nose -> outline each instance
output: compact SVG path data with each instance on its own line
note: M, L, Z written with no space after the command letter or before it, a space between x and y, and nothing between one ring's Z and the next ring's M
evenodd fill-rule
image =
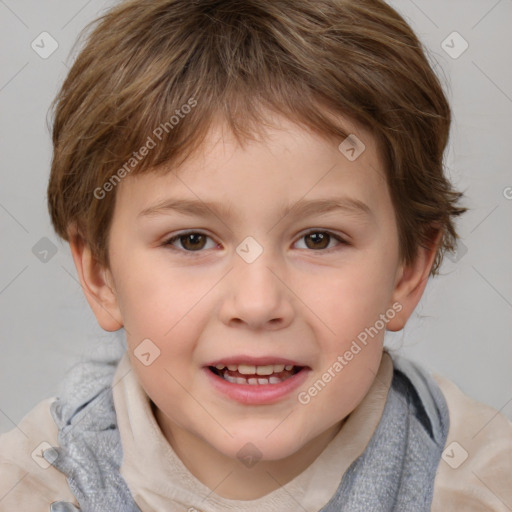
M262 254L254 261L248 262L235 253L233 257L233 268L225 278L223 294L223 300L220 310L221 320L228 326L244 325L254 330L271 330L282 329L291 323L293 316L292 292L290 285L287 281L287 274L283 265L279 265L276 260L270 252L263 250Z

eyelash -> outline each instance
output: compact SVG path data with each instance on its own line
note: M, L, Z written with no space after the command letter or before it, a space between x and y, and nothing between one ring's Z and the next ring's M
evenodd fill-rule
M181 252L189 256L200 256L204 251L203 249L195 251L191 251L184 249L179 249L172 247L173 243L183 237L188 235L195 234L202 235L210 239L210 236L198 231L186 231L173 236L165 241L163 245L175 251ZM322 234L326 234L338 241L340 246L351 246L349 242L332 232L327 230L320 230L310 230L299 237L299 240L309 235L321 233ZM338 245L329 249L309 249L310 252L328 253L337 250Z

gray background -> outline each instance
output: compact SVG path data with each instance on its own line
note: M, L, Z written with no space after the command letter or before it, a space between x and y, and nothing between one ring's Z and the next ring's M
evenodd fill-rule
M388 336L387 344L457 383L465 393L502 411L512 419L512 258L512 154L510 138L512 131L512 34L512 0L396 0L391 3L406 17L428 48L434 66L440 75L452 104L454 119L447 164L451 180L466 194L465 205L471 209L457 224L464 241L455 258L445 260L441 276L430 281L420 305L403 331ZM51 142L46 122L48 109L72 61L71 46L82 27L113 3L102 0L0 0L1 75L0 80L0 144L1 166L0 208L0 433L12 429L38 401L54 395L67 368L102 344L120 337L100 330L81 290L67 244L59 242L50 225L45 196L51 157ZM44 60L30 46L44 30L58 42L58 49ZM464 43L460 35L470 46L460 55Z

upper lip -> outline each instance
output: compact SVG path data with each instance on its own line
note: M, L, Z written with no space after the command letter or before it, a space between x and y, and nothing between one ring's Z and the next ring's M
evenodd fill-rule
M281 364L305 367L305 365L291 359L274 356L263 356L259 357L239 355L240 356L231 356L223 358L220 358L206 364L206 366L215 366L223 364L224 365L238 365L242 364L258 366L275 365Z

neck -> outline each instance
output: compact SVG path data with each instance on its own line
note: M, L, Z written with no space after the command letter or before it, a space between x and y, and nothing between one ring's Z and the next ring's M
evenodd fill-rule
M156 407L154 407L155 418L166 438L176 454L189 471L203 484L223 498L237 500L255 500L268 494L288 483L310 466L337 434L341 428L344 421L338 423L309 442L292 455L283 459L267 461L261 460L251 467L245 467L239 460L228 457L218 451L214 447L173 423Z

